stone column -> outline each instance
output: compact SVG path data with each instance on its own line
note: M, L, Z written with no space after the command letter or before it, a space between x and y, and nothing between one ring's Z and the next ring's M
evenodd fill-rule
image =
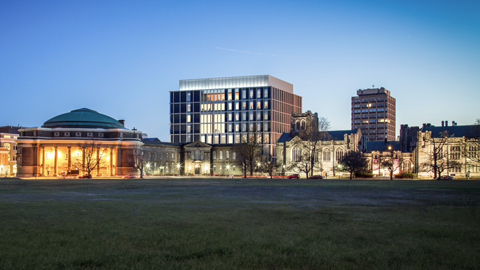
M68 148L67 154L68 156L68 164L67 173L70 173L71 169L71 146L66 147Z
M54 172L53 176L57 176L57 167L58 153L58 149L56 145L54 148L55 149L54 158Z
M40 147L42 148L42 175L45 176L45 165L46 157L45 148L44 146Z
M101 166L100 161L101 163L100 156L100 147L97 147L96 163L97 165L97 178L100 174L100 164Z
M110 150L110 176L111 176L115 175L113 173L113 147L111 147Z
M117 146L117 156L116 175L120 175L123 173L120 171L122 166L123 166L122 161L122 155L121 146L119 146L121 145Z

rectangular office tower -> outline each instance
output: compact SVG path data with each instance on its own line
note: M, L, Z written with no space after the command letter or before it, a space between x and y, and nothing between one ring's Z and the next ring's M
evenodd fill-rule
M233 144L242 142L242 135L246 136L249 131L254 131L261 136L264 145L263 153L275 156L275 143L282 133L290 131L290 122L291 112L300 113L302 109L302 98L293 93L293 85L269 75L261 75L259 76L250 76L200 79L180 80L179 91L170 91L170 137L172 143L186 143L199 141L210 144Z
M361 129L363 135L367 137L369 141L382 141L386 139L389 141L395 141L396 109L396 100L391 96L390 91L382 87L380 88L375 88L360 90L357 91L357 96L352 97L351 104L351 129Z

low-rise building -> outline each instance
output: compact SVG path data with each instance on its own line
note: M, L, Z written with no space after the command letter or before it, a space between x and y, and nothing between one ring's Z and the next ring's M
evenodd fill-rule
M0 128L0 177L11 177L16 175L17 171L17 139L19 135L18 131L21 127L5 126Z

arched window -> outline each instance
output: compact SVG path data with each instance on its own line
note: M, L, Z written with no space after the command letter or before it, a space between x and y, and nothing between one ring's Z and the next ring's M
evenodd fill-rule
M236 160L236 152L234 152L236 151L232 152L232 160Z
M223 151L219 151L219 160L223 160Z
M300 148L298 147L294 147L292 150L292 161L296 162L301 160L301 156L302 152Z
M304 120L301 122L301 128L302 130L306 130L306 124Z
M344 155L344 153L343 149L337 149L336 152L336 160L339 161L342 159L343 159Z
M330 149L324 149L323 154L323 161L326 162L331 161L331 153Z
M296 129L297 131L300 130L300 121L297 121L296 124Z
M229 153L228 149L225 153L226 159L227 160L229 160Z
M213 160L216 160L216 151L213 151L212 156Z

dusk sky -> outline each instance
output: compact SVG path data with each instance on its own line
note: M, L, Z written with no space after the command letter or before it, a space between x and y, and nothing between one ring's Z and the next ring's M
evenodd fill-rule
M179 80L268 74L293 84L295 93L303 97L303 111L310 110L331 120L331 130L350 129L350 103L357 90L374 86L389 89L396 100L397 136L400 124L416 126L428 123L439 125L442 120L457 121L459 125L473 124L480 114L480 1L401 0L365 1L7 1L0 1L0 81L1 97L0 126L7 125L37 127L54 116L84 107L92 109L117 119L125 119L127 128L135 128L164 141L169 141L169 91L178 90Z

